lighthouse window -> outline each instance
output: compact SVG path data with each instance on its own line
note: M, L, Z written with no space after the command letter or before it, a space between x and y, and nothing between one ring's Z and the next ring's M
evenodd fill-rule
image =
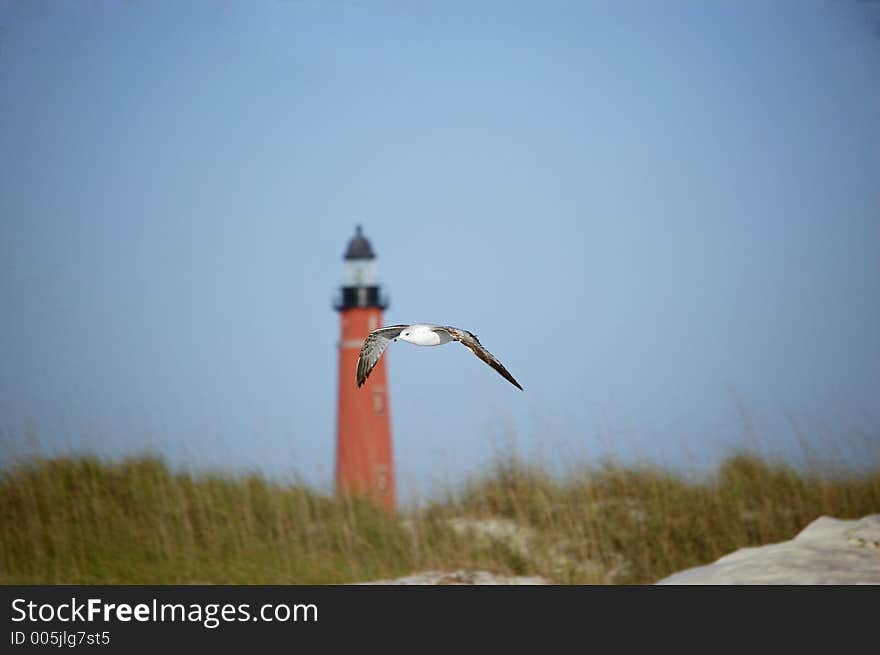
M375 465L376 488L380 495L384 495L389 491L389 467L385 465Z
M377 415L383 414L385 405L384 400L384 390L376 390L373 394L373 400L374 410Z

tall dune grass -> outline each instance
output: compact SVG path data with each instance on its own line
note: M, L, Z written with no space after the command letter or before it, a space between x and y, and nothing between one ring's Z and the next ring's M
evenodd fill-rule
M726 459L709 478L693 482L653 467L604 466L584 469L561 479L510 456L498 459L490 472L451 492L447 499L391 516L356 498L328 498L301 486L272 482L258 475L217 475L174 472L160 459L148 456L111 463L88 457L36 459L0 474L0 583L210 583L249 584L341 583L393 577L427 569L480 569L509 574L540 575L560 583L650 583L681 569L709 562L740 547L789 539L821 514L847 519L880 511L880 473L827 476L802 472L746 454Z

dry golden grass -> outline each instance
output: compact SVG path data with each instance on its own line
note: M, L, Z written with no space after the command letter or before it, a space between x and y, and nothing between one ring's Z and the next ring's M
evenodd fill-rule
M709 562L740 547L789 539L821 514L847 519L880 512L880 473L831 477L802 473L743 454L726 460L710 478L695 483L655 468L607 466L583 470L559 480L541 469L511 458L498 459L490 473L426 507L390 516L357 499L332 499L303 487L272 482L257 475L197 475L173 472L159 458L145 457L109 463L86 457L37 459L0 474L0 583L179 583L276 584L339 583L393 577L427 569L481 569L500 573L543 576L559 583L649 583L684 568Z

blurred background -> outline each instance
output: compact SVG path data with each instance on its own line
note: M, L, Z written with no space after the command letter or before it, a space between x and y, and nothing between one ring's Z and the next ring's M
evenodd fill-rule
M405 506L484 468L501 447L560 471L574 461L653 462L674 470L704 472L735 452L750 448L800 467L824 462L860 469L878 467L880 432L880 3L862 1L768 2L187 2L51 2L0 1L0 466L35 454L93 453L109 458L157 452L178 468L259 471L272 478L299 477L320 492L332 490L339 318L331 306L346 244L360 223L378 255L382 285L391 295L385 323L435 322L472 330L526 388L520 392L459 346L424 350L399 343L387 351L399 499Z

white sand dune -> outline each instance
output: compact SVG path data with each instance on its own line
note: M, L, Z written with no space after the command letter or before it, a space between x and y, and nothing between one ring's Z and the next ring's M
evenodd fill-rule
M880 584L880 513L853 520L840 520L828 517L821 517L812 522L792 540L758 547L744 548L723 557L711 564L681 571L661 580L656 584Z
M538 585L549 584L544 578L529 576L508 576L496 574L485 571L460 571L426 571L403 577L394 579L372 581L359 584L378 585Z
M841 520L828 517L820 517L807 526L791 541L740 549L710 564L681 571L659 581L660 585L679 584L690 585L707 584L880 584L880 513L853 520ZM507 576L484 571L425 571L399 578L366 582L360 584L406 585L534 585L549 584L548 580L535 576ZM507 543L518 552L529 554L531 533L506 520L475 520L455 519L452 528L475 539L493 538Z

